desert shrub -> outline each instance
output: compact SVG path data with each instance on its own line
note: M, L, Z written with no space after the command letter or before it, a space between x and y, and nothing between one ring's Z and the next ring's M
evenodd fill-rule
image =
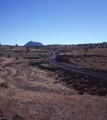
M86 48L85 51L86 52L89 50Z
M74 90L70 90L70 91L65 94L67 95L78 95L78 92Z
M16 57L16 60L18 60L18 57Z
M28 53L30 51L29 48L30 47L26 47Z
M3 84L2 82L0 86L5 88L9 88L10 87L8 82L3 82Z
M13 49L13 47L12 45L10 49Z
M10 55L9 55L6 57L10 58Z

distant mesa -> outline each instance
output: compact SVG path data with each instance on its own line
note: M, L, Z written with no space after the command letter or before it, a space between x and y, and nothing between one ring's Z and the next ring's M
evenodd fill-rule
M43 44L38 42L36 42L30 41L23 46L43 46Z

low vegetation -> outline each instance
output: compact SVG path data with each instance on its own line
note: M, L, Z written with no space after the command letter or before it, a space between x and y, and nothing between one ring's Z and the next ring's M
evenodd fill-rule
M56 67L47 62L47 57L52 55L51 51L58 53L57 60L60 62L65 62L65 63L84 67L91 70L91 71L95 71L99 73L106 73L107 67L106 65L107 61L107 43L101 43L97 44L91 44L69 45L58 45L35 47L24 47L16 45L17 46L6 46L0 45L1 50L0 53L2 55L0 59L0 118L2 120L60 120L107 120L107 82L104 78L94 77L84 74L77 73L69 70L65 70L59 67ZM7 80L11 82L2 82ZM8 87L10 89L4 89Z
M9 88L10 86L8 82L2 82L0 86L5 88Z

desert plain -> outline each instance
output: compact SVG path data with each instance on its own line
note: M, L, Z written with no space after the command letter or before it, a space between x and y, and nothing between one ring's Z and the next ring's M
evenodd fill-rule
M107 43L101 43L97 44L91 44L69 45L51 45L38 47L10 46L4 45L0 45L0 104L0 120L107 120L107 78L101 78L97 76L92 76L65 69L58 67L47 61L47 58L55 54L61 58L59 61L64 63L73 65L84 68L90 71L94 71L101 74L101 73L106 74L107 72Z

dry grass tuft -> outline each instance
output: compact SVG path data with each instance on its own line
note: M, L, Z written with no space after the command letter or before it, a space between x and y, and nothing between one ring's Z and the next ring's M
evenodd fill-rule
M8 82L2 82L0 86L5 88L9 88L10 87Z

